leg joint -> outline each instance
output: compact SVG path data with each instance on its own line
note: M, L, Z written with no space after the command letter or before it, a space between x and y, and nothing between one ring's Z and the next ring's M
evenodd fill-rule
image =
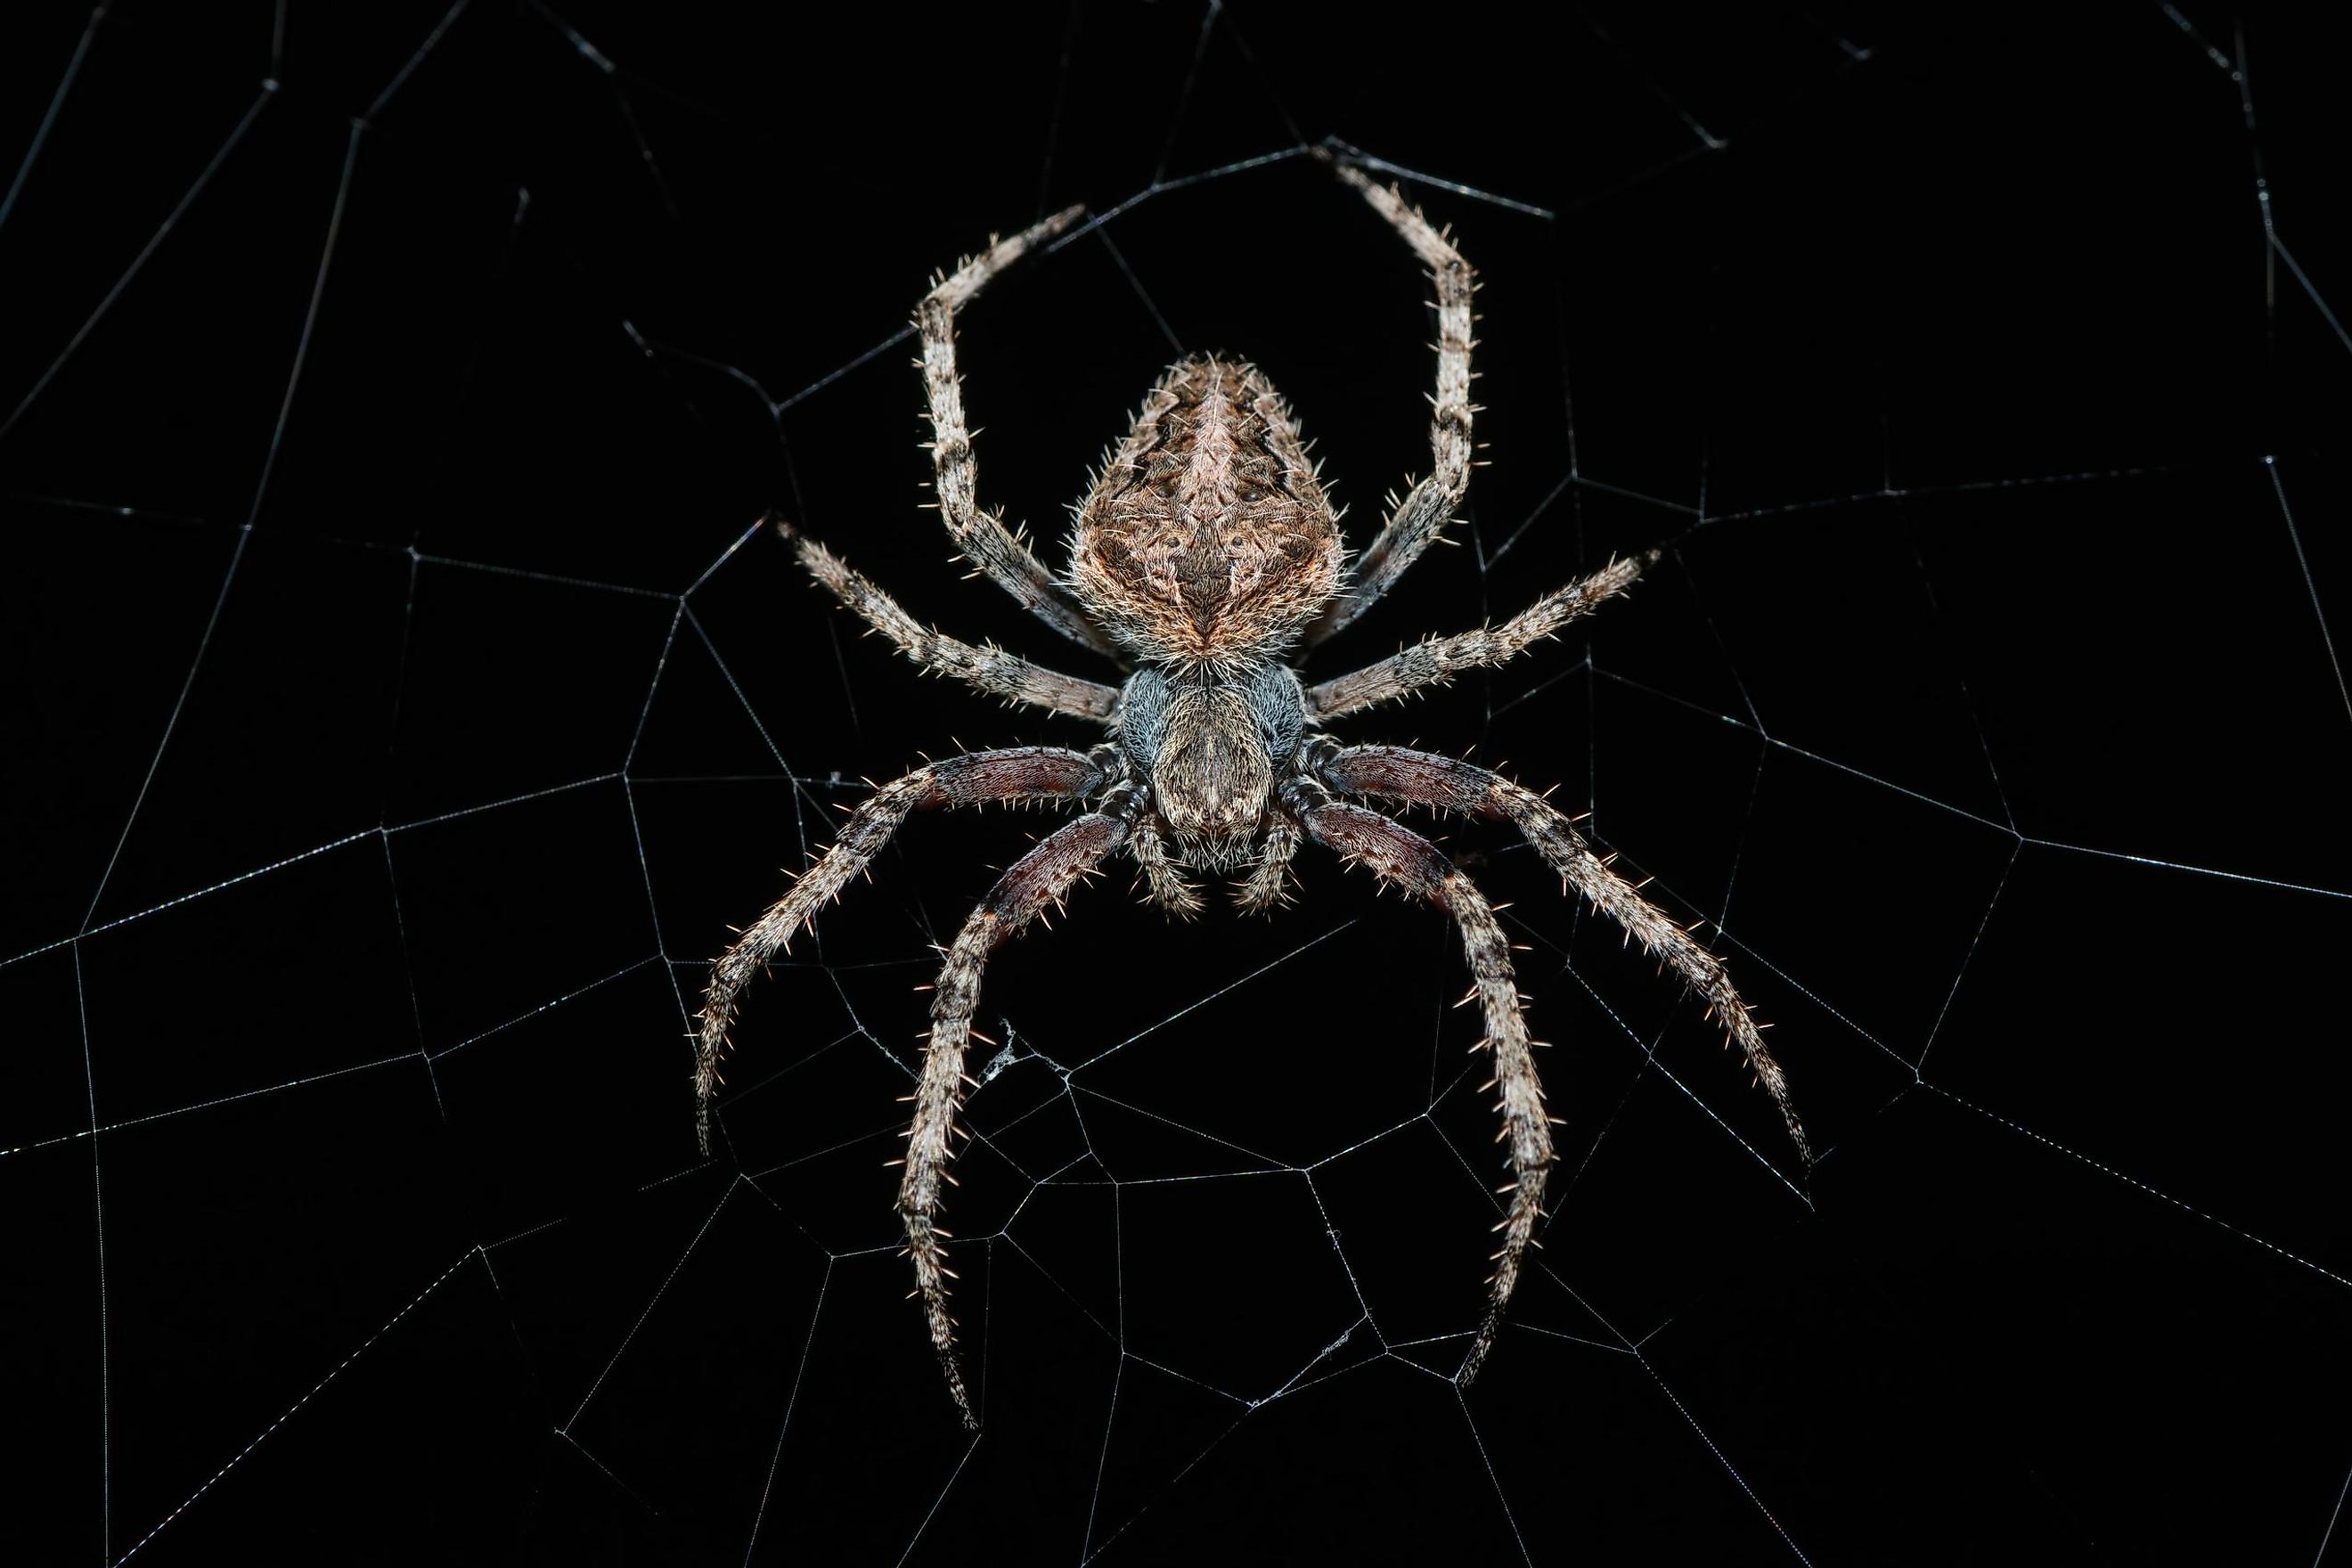
M1120 778L1103 796L1097 808L1100 814L1116 821L1123 830L1131 830L1148 802L1149 787L1143 782L1131 778Z

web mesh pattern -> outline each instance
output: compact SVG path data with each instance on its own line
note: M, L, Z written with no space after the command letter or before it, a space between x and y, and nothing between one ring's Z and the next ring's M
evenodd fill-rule
M33 1448L0 1533L22 1561L1809 1561L2340 1559L2352 1455L2352 1279L2338 984L2352 928L2344 539L2351 259L2321 223L2343 170L2323 49L2210 6L2152 6L2058 26L2038 14L1582 12L1557 43L1454 7L1405 37L1276 6L665 24L631 11L458 4L324 17L258 5L11 17L0 259L16 327L0 341L7 807L0 829L0 1187L10 1219L8 1405ZM951 563L928 499L908 314L930 269L1070 200L1097 219L961 321L982 493L1051 544L1094 457L1178 352L1247 353L1295 404L1363 543L1383 488L1427 467L1425 294L1392 237L1299 153L1330 134L1454 226L1482 278L1480 468L1456 539L1307 668L1319 678L1523 604L1616 553L1666 550L1639 590L1540 654L1336 732L1468 753L1554 795L1717 948L1766 1019L1822 1157L1809 1173L1695 1006L1498 829L1433 828L1508 913L1563 1153L1543 1248L1477 1384L1459 1390L1502 1176L1453 931L1309 851L1296 908L1171 926L1109 878L993 964L950 1224L982 1436L960 1430L925 1346L889 1198L934 950L1041 820L1001 812L921 820L747 1001L712 1160L695 1157L686 1026L711 958L877 779L953 748L1093 738L916 676L813 591L755 518L783 514L944 628L1110 679Z

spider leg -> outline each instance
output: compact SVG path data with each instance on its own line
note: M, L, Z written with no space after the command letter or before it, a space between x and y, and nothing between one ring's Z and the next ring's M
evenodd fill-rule
M1390 658L1307 689L1305 698L1310 721L1323 721L1402 698L1430 686L1448 683L1459 670L1498 666L1517 657L1535 642L1556 635L1563 626L1590 613L1604 602L1626 592L1660 552L1654 551L1638 557L1612 563L1600 571L1554 590L1502 625L1453 636L1429 638Z
M1077 818L1046 837L1007 869L966 921L950 947L936 984L929 1038L924 1053L898 1202L932 1342L966 1427L979 1429L955 1354L954 1321L948 1311L949 1279L942 1232L937 1226L943 1179L953 1155L954 1115L963 1103L963 1060L986 961L995 949L1016 935L1049 904L1058 907L1072 887L1127 840L1140 793L1135 785L1115 790L1105 809Z
M1118 689L1043 668L991 643L975 647L946 636L913 618L875 584L813 540L796 539L795 550L801 563L842 602L923 668L951 677L982 692L1081 718L1109 719L1118 704Z
M976 500L976 464L963 409L954 342L953 313L1024 255L1068 230L1085 216L1083 206L1071 206L966 260L918 304L914 319L923 350L920 363L934 437L931 446L940 510L960 552L1042 621L1081 645L1115 658L1118 650L1108 636L1087 620L1072 596L997 513L982 511Z
M1116 765L1107 747L1092 754L1055 747L1024 747L961 754L919 768L878 788L850 816L838 838L759 920L744 931L713 967L699 1020L696 1086L698 1138L704 1154L709 1149L709 1113L740 993L771 959L870 862L911 812L985 803L1081 798L1102 787Z
M1497 1141L1507 1142L1514 1181L1510 1208L1496 1229L1504 1233L1485 1317L1458 1378L1464 1387L1473 1382L1488 1352L1530 1245L1554 1154L1543 1098L1506 939L1489 904L1470 879L1429 841L1396 821L1360 806L1337 802L1309 780L1299 778L1286 785L1285 795L1309 837L1393 884L1446 911L1459 926L1486 1028L1481 1045L1493 1052L1503 1127Z
M1568 818L1536 794L1488 770L1449 758L1391 745L1338 748L1326 740L1329 752L1309 763L1315 775L1341 793L1400 801L1489 819L1511 822L1562 879L1657 958L1677 970L1738 1047L1756 1079L1775 1101L1801 1161L1811 1163L1809 1142L1793 1105L1784 1071L1774 1058L1721 961L1595 855Z
M1437 365L1431 431L1433 470L1409 491L1355 563L1350 584L1306 631L1307 644L1313 647L1339 632L1377 602L1445 528L1466 489L1471 461L1473 405L1469 403L1474 270L1451 242L1393 187L1378 185L1359 169L1318 148L1316 154L1382 216L1433 272L1438 318Z

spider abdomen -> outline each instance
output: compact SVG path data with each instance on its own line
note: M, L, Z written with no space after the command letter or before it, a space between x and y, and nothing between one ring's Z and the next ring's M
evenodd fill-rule
M1069 579L1088 612L1130 650L1149 658L1244 662L1276 657L1337 593L1343 556L1338 524L1287 407L1263 374L1246 363L1196 356L1178 363L1161 378L1079 509Z

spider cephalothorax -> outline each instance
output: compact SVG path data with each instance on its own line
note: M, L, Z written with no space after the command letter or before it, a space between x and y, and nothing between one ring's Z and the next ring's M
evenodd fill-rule
M1484 1017L1511 1175L1486 1310L1458 1377L1466 1385L1486 1358L1533 1236L1554 1151L1507 941L1485 896L1433 844L1398 822L1342 797L1382 799L1509 823L1570 886L1696 989L1780 1106L1801 1155L1807 1150L1782 1075L1718 960L1591 851L1570 820L1517 783L1460 761L1394 746L1345 746L1319 731L1322 722L1447 681L1456 670L1501 664L1634 583L1655 552L1556 589L1503 625L1424 641L1354 672L1306 687L1286 662L1295 645L1328 638L1380 597L1444 528L1469 477L1471 268L1441 232L1353 166L1318 153L1391 224L1433 273L1439 331L1430 474L1410 490L1353 566L1289 411L1261 373L1230 359L1187 357L1164 374L1079 507L1067 579L1055 579L999 516L980 510L954 354L953 314L992 279L1084 216L1074 206L991 248L940 280L916 310L942 517L964 555L1057 632L1131 668L1118 688L1057 673L993 646L963 644L914 620L874 584L811 540L796 543L802 563L848 607L919 663L998 696L1107 724L1106 741L1088 751L1032 746L955 755L885 784L849 817L839 838L715 964L700 1022L696 1082L704 1142L729 1029L742 986L869 862L912 811L992 802L1094 803L1005 870L950 945L937 982L898 1203L932 1342L966 1425L978 1425L957 1363L940 1209L982 970L990 953L1116 851L1133 855L1153 902L1182 915L1201 907L1185 872L1240 873L1236 903L1258 910L1283 900L1292 856L1309 838L1448 913L1459 928Z

